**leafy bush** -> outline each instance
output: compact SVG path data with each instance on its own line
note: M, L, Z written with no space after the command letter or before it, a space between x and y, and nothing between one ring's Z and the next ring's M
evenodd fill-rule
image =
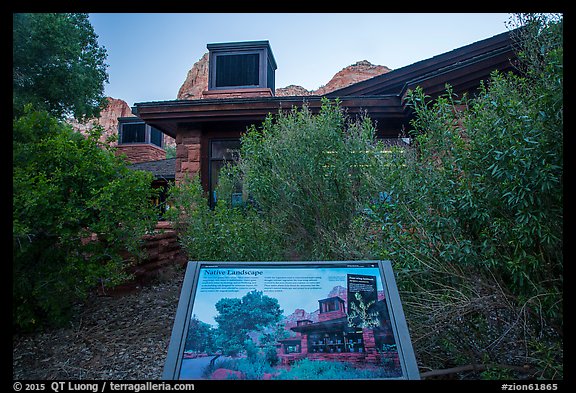
M323 99L321 109L317 115L313 115L305 104L300 110L294 108L288 112L279 112L277 116L269 115L260 128L253 125L242 138L241 157L238 166L245 192L268 222L280 231L285 249L290 251L296 258L313 260L352 259L365 257L366 251L358 231L361 227L357 222L367 204L377 198L381 189L379 169L383 146L375 140L375 127L367 116L355 120L348 117L338 103Z
M157 216L150 203L151 193L151 177L148 173L132 171L106 147L98 142L102 130L97 128L86 138L46 113L28 109L25 115L13 121L13 322L16 327L30 329L46 323L64 323L72 304L86 295L88 290L98 285L115 285L126 279L127 252L136 258L140 253L141 236L156 223Z
M253 126L242 136L240 160L234 165L228 165L221 170L217 194L219 198L213 210L209 208L198 178L186 179L170 191L174 207L171 219L178 223L182 233L182 242L192 260L223 260L362 259L369 253L368 244L363 240L364 208L377 198L382 188L379 182L383 145L375 140L374 126L367 117L354 120L348 119L338 102L332 103L325 99L318 115L313 115L305 104L301 110L294 108L288 112L279 112L277 116L269 115L260 128ZM242 189L245 204L241 207L232 207L231 192Z
M281 372L276 379L291 380L335 380L358 379L363 379L382 378L386 377L384 368L372 369L362 369L356 368L350 363L338 361L317 361L308 359L304 359L294 363L289 370Z
M210 209L198 176L191 178L186 178L169 190L169 198L173 207L168 212L166 217L173 221L180 234L180 241L190 260L221 261L242 261L275 260L281 258L280 241L274 227L273 229L252 206L238 207L232 207L228 199L223 197L219 199L214 209ZM218 193L218 195L227 195L222 189L226 187L226 179L224 175Z
M519 43L527 52L520 52L520 59L538 59L538 64L523 63L521 75L502 75L495 72L473 99L456 97L448 86L447 93L433 101L418 88L406 97L415 114L412 133L415 137L415 148L411 155L395 155L389 167L392 200L374 213L382 225L382 257L395 260L404 302L419 354L427 357L427 364L447 367L446 358L458 364L490 362L507 365L529 362L534 376L561 378L562 350L557 351L554 360L547 354L544 362L535 341L545 341L547 346L561 349L563 317L562 303L563 267L562 237L563 203L562 38L561 21L547 24L528 25ZM536 47L539 52L533 56L525 55Z

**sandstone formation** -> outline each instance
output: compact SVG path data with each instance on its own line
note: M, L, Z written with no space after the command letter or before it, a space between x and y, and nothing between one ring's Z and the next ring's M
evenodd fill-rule
M289 85L289 86L282 88L277 88L275 91L275 95L278 96L308 96L314 94L310 91L301 86L297 85Z
M177 97L179 100L194 99L202 98L202 92L208 88L208 52L206 52L199 61L196 62L188 72L186 79L180 88Z
M96 125L103 126L104 132L100 140L104 143L109 136L118 134L118 117L134 117L128 104L124 100L115 98L107 97L108 104L106 108L102 110L99 117L95 119L91 119L84 123L80 123L74 119L67 120L76 131L86 134L90 130ZM164 134L164 142L165 146L175 146L175 139ZM117 142L112 142L111 146L117 146Z
M343 69L334 75L328 83L318 89L310 91L301 86L295 85L290 85L286 87L275 89L275 96L298 96L323 95L333 91L347 86L391 71L388 67L379 65L373 65L365 59ZM208 53L205 53L200 60L196 62L188 72L187 76L178 93L177 99L182 100L202 99L202 93L208 89L208 66L209 60Z
M118 131L118 117L123 117L134 116L131 112L129 105L124 100L107 97L108 104L106 108L100 112L100 118L91 119L84 123L80 123L74 119L70 119L69 122L76 131L86 134L90 130L96 125L103 126L104 132L100 140L103 142L112 135L117 135ZM116 146L116 141L111 145Z
M311 94L316 95L323 95L333 91L350 85L391 71L388 67L379 65L373 65L365 59L343 69L334 75L330 81L325 85L316 90Z

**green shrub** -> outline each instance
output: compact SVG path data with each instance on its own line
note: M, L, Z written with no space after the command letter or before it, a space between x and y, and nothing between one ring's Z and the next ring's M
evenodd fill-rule
M384 368L372 369L367 369L355 368L351 363L338 361L323 361L304 359L293 363L289 370L283 371L275 379L290 380L336 380L359 379L363 379L382 378L386 377Z
M382 225L382 257L394 260L404 303L420 356L425 357L429 367L450 367L449 359L458 364L471 364L489 361L498 364L524 364L528 358L534 376L559 378L558 365L562 363L562 352L558 351L553 361L547 352L546 360L538 359L541 353L532 343L536 337L553 347L562 342L563 254L563 201L562 30L560 22L528 27L519 43L527 51L538 49L538 55L519 57L539 60L536 66L524 63L522 75L493 73L489 82L482 85L474 98L456 97L448 86L447 93L432 101L418 88L407 94L407 99L415 114L412 133L415 147L412 154L392 156L394 161L388 166L392 200L374 212Z
M242 138L241 157L238 166L244 191L269 223L279 231L286 250L299 259L323 260L364 258L367 251L360 235L361 226L358 222L366 205L378 197L381 189L379 168L383 147L375 139L375 129L369 118L350 119L338 103L323 99L319 114L313 115L305 104L300 110L294 108L288 112L280 112L275 116L269 115L260 128L253 125Z
M28 110L24 115L13 121L13 322L15 327L29 330L44 324L64 323L68 318L71 305L84 296L97 285L115 285L126 279L127 252L136 257L140 255L141 236L156 223L157 215L151 206L151 178L148 173L132 171L108 149L98 142L102 129L97 128L86 138L46 113Z
M232 207L229 199L221 197L213 209L209 209L207 194L203 191L198 175L191 178L186 178L170 189L170 201L174 208L169 210L167 218L173 221L180 234L180 241L190 260L221 261L243 261L276 260L281 258L280 240L274 227L270 226L252 206L238 207ZM221 186L218 191L218 195L225 195L226 177L222 176Z
M348 119L340 105L324 99L320 112L314 116L305 104L301 110L294 108L290 111L268 116L261 127L252 126L242 137L240 160L234 165L227 165L221 170L217 194L219 198L214 210L209 208L198 177L184 180L172 190L172 199L176 208L172 212L172 219L180 225L182 242L191 260L225 260L364 259L371 251L364 237L365 207L377 200L382 187L379 181L383 146L375 140L375 128L368 118ZM231 194L240 188L244 196L244 206L232 207Z

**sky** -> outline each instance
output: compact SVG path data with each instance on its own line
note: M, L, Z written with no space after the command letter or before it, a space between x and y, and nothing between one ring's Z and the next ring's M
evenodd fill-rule
M276 88L298 85L312 91L326 84L338 71L361 60L395 69L406 66L507 31L511 14L503 13L110 13L90 13L89 18L101 46L106 48L109 80L105 87L105 95L125 101L131 106L139 102L174 100L190 69L207 51L206 45L211 43L268 40L278 67L276 71Z

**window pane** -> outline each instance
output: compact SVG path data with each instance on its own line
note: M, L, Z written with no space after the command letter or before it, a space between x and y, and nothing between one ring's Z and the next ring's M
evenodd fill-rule
M220 171L224 164L224 161L212 161L210 164L210 190L211 194L210 201L210 205L214 207L214 205L218 199L216 192L218 181Z
M240 86L259 86L259 54L254 54L228 55L220 55L216 57L216 79L215 86L217 87Z
M267 85L266 87L270 88L274 93L275 89L275 75L274 70L271 63L269 61L268 65L267 74Z
M217 159L234 160L238 159L240 148L240 140L224 140L222 141L212 141L211 146L211 159Z
M151 131L150 140L151 143L157 146L162 147L163 135L163 133L159 130L153 127L151 127Z
M138 123L136 124L122 124L122 137L120 143L145 143L145 123Z

